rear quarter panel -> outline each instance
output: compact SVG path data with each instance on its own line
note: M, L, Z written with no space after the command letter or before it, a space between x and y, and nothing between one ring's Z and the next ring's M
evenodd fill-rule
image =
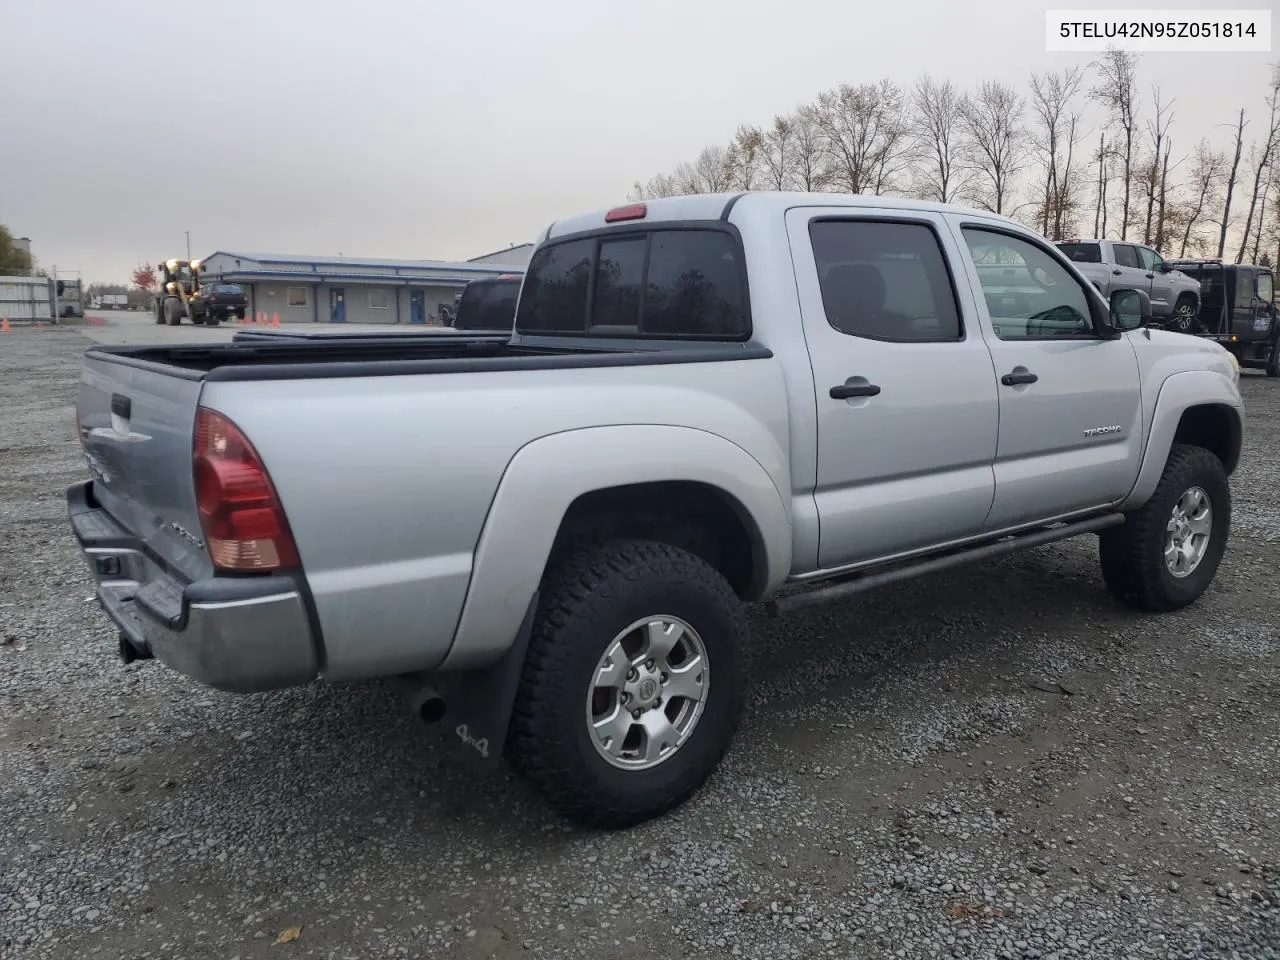
M474 551L501 479L516 453L533 441L567 431L628 425L682 426L727 440L758 462L779 491L789 489L787 406L783 380L775 359L644 366L208 383L203 402L233 419L255 444L273 479L294 533L323 633L326 677L340 679L433 669L451 648L471 576ZM601 476L618 476L619 458L662 458L662 450L588 446L575 452L574 473L590 477L598 457L610 457ZM553 474L546 477L553 486L545 498L534 497L528 509L560 510ZM672 454L663 465L666 479L682 479L680 457ZM526 549L546 551L551 544L529 543Z

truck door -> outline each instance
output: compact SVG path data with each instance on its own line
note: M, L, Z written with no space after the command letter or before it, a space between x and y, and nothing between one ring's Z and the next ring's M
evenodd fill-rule
M817 442L815 500L820 524L819 567L831 568L873 560L977 534L990 509L994 492L992 464L997 446L998 402L990 355L975 322L971 300L958 296L951 266L959 253L944 221L937 214L812 206L790 210L786 219L805 338L815 383Z
M1144 277L1149 284L1149 295L1153 314L1164 316L1171 314L1174 306L1172 294L1173 282L1170 273L1162 272L1163 258L1153 249L1142 245L1135 248L1140 259Z
M1110 290L1123 289L1139 290L1151 296L1151 278L1143 265L1137 245L1123 243L1111 243L1115 262L1113 270L1114 280ZM1153 302L1153 312L1160 313L1155 307ZM1117 269L1119 274L1114 274Z
M999 391L998 447L994 463L996 488L993 506L985 526L990 531L1058 518L1116 502L1127 494L1137 477L1143 447L1141 394L1136 354L1127 335L1115 340L1102 339L1093 328L1087 283L1077 280L1039 239L1011 231L1004 224L975 217L955 218L965 245L965 264L974 287L984 294L979 305ZM979 263L1018 264L1021 274L1013 291L995 285L1009 283L996 274L978 269Z

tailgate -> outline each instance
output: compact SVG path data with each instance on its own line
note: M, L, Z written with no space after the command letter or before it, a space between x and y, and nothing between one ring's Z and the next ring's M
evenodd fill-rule
M199 372L153 363L117 359L91 350L85 354L76 406L88 465L94 477L93 498L125 529L144 543L154 556L192 581L211 575L213 567L206 550L195 495L192 456L194 423L204 379Z

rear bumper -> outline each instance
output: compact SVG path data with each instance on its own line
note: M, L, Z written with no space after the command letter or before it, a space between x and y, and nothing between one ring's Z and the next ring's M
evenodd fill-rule
M71 526L97 584L97 598L131 646L198 682L226 691L247 692L302 685L319 675L318 638L314 635L301 583L292 576L217 577L185 583L155 562L140 542L94 502L91 481L74 485L66 491Z

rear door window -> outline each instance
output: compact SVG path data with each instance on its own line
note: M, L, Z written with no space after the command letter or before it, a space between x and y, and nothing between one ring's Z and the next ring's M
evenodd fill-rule
M745 339L750 333L746 278L737 236L722 228L655 228L640 232L618 232L549 244L538 251L531 260L517 313L517 329L523 333L580 333L634 337L712 339Z

